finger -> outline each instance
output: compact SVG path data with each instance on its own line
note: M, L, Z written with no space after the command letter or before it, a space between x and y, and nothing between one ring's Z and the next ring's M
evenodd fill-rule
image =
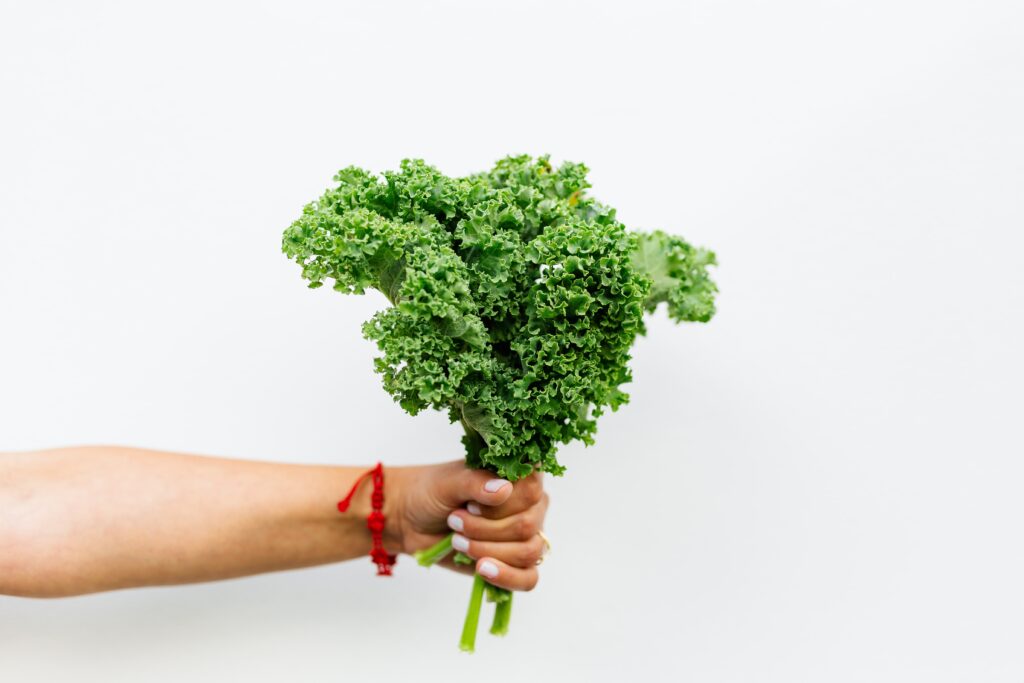
M505 479L497 478L494 474L484 470L469 469L463 464L453 464L452 471L442 471L437 495L446 507L459 508L469 500L487 507L499 507L513 495L513 484Z
M476 571L490 583L496 586L517 591L531 591L537 585L539 578L539 573L536 567L523 569L510 566L498 559L487 557L479 560L476 564Z
M472 515L477 513L481 516L492 519L500 519L523 511L537 504L543 499L544 493L541 472L537 472L516 482L512 486L512 492L510 496L499 504L492 505L484 504L467 507Z
M486 541L524 541L536 535L542 528L548 505L549 498L546 493L542 497L541 502L519 513L500 519L491 519L473 514L467 509L456 510L448 516L448 526L453 530L471 539Z
M472 575L475 571L473 564L461 564L454 561L455 553L450 551L447 554L430 566L439 566L462 573ZM415 544L421 546L420 550L424 550L432 547L438 542L445 538L447 535L425 535ZM410 555L416 555L413 551Z
M460 534L454 534L452 538L452 547L456 550L464 553L474 559L488 557L497 559L511 566L524 569L536 566L544 552L545 546L543 539L537 534L525 541L513 542L500 542L471 540Z

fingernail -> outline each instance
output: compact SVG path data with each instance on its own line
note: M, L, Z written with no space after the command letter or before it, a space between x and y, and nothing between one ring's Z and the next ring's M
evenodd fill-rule
M511 485L509 481L502 479L492 479L484 484L485 491L490 492L496 492L503 488L503 487L507 485Z
M454 534L452 537L452 547L456 550L460 552L468 552L469 546L469 542L467 538L458 534Z
M489 560L485 560L478 565L478 572L482 575L488 578L493 578L497 576L499 571L497 565Z
M448 516L447 521L448 526L452 529L456 531L463 531L464 527L464 523L462 519L458 516L453 513Z
M480 506L474 502L469 502L466 506L467 511L471 514L479 517L482 513Z

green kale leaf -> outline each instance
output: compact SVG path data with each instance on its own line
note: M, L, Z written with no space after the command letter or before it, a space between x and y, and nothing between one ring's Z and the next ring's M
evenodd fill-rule
M628 232L612 210L588 196L587 167L569 162L554 169L546 155L535 159L525 155L503 158L491 171L460 178L450 178L420 160L405 160L398 171L377 176L352 166L335 175L336 185L310 204L284 233L283 252L298 263L311 288L330 280L338 292L360 294L371 288L382 292L391 304L364 324L363 332L381 351L374 363L386 389L410 415L428 408L444 411L464 428L467 463L515 481L537 470L560 474L565 469L556 459L557 445L577 440L593 444L597 418L629 401L621 386L630 381L630 349L637 335L645 332L643 316L665 301L672 320L706 322L714 315L716 287L707 273L715 254L660 231L642 233Z

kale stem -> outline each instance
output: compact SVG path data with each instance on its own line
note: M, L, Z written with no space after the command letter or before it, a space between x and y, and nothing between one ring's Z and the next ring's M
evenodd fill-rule
M463 416L460 420L465 434L461 441L466 449L466 463L472 467L483 468L483 462L480 453L488 448L483 436L467 423ZM458 409L462 411L463 407Z
M503 636L507 634L510 618L513 594L510 591L507 599L496 603L494 617L490 631L491 634Z
M460 650L468 652L475 652L475 643L484 591L485 582L482 576L478 574L474 574L474 581L469 604L460 641Z
M442 559L450 553L452 549L452 534L449 535L434 545L426 549L415 552L413 555L419 565L429 567Z

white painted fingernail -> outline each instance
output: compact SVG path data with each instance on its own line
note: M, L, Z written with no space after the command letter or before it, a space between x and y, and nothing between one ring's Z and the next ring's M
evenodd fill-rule
M448 516L447 521L448 526L452 529L456 531L463 531L464 527L464 523L462 519L458 516L453 513Z
M456 550L460 552L468 552L469 548L469 542L467 538L458 534L454 534L452 537L452 547Z
M497 565L489 560L484 560L478 567L478 572L482 575L488 578L493 578L497 576L499 571Z
M512 485L509 481L502 479L492 479L484 484L484 490L488 492L496 492L503 488L503 487L507 485Z
M474 502L469 502L466 506L467 511L471 514L479 517L482 513L480 506Z

